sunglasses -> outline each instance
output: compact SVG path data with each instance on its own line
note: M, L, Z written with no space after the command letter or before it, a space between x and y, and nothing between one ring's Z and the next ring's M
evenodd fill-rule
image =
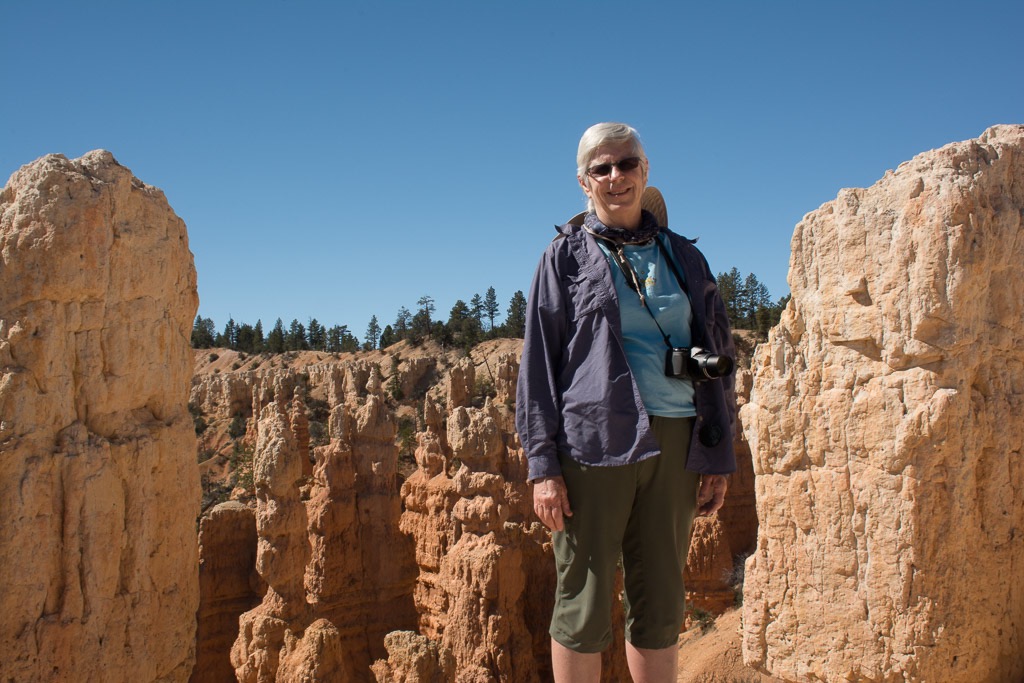
M640 157L634 156L614 162L598 164L587 169L587 175L596 179L609 176L613 167L618 168L620 172L624 173L632 171L639 167L642 161Z

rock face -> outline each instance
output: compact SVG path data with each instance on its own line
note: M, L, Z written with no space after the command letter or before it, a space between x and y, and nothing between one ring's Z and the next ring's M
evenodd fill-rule
M1007 681L1024 679L1024 596L1019 579L1024 571L1024 421L1024 144L1024 126L997 126L974 139L917 156L867 189L846 190L796 225L789 278L793 299L770 338L756 353L753 392L741 415L753 451L760 527L756 552L747 562L744 609L744 658L748 664L790 680L887 680Z
M193 424L186 405L193 362L188 338L197 307L196 278L185 227L158 189L143 184L107 152L95 151L75 160L52 154L18 170L0 194L0 558L0 602L0 679L7 681L186 681L192 668L198 588L195 524L200 497Z
M268 587L261 604L241 616L239 633L229 656L239 682L313 680L368 681L371 658L383 655L384 635L394 628L410 628L416 623L411 594L415 570L410 541L398 532L399 507L394 420L384 406L380 375L373 369L364 387L349 386L345 401L334 406L330 414L330 443L312 449L315 462L310 464L309 425L302 385L287 381L270 382L272 375L253 393L254 413L259 415L252 475L256 494L256 568Z
M221 683L234 680L234 670L230 661L230 650L238 634L239 616L259 604L266 589L255 570L257 539L254 509L235 501L229 501L216 506L201 519L199 535L199 570L201 602L197 615L197 648L196 663L189 683Z

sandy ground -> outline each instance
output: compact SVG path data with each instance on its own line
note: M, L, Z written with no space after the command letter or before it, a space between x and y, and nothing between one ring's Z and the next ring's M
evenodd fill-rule
M741 610L730 610L717 618L713 627L706 635L697 628L691 629L681 636L678 683L782 683L782 679L766 676L744 666L742 659L740 630L741 624Z

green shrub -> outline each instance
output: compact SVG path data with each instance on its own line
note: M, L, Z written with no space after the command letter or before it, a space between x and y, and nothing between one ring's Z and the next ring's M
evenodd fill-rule
M228 429L228 434L234 439L238 439L246 434L247 428L246 420L240 415L236 415L231 422Z
M701 630L701 634L706 634L714 628L715 620L715 616L710 612L697 608L691 608L691 619Z

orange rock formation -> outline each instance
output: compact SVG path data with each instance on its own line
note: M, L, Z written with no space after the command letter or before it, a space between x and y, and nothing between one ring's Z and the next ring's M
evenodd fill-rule
M411 543L398 532L397 457L394 419L384 407L379 373L373 370L361 391L345 375L350 391L342 392L347 401L333 406L330 416L330 443L311 449L315 462L311 467L304 385L268 375L254 393L254 405L260 405L253 470L256 497L257 569L268 589L260 605L240 616L240 631L230 654L238 681L293 680L368 681L371 658L383 654L383 636L397 626L408 628L416 623L411 596L414 573Z
M186 681L193 667L198 583L195 525L200 493L195 457L196 440L186 401L193 363L188 337L197 308L196 277L184 223L174 214L160 191L139 181L107 152L95 151L75 160L49 155L16 171L0 195L0 558L0 583L3 587L0 627L0 681Z
M746 662L787 680L864 680L1008 681L1024 679L1024 594L1018 584L1024 565L1024 466L1020 403L1024 386L1024 126L998 126L973 139L919 155L866 189L842 190L837 198L806 216L795 228L789 278L793 299L770 338L756 353L751 401L741 413L753 451L760 527L756 552L747 563L744 606L744 655Z
M282 680L284 658L338 657L353 664L345 672L346 680L371 680L366 652L377 660L372 669L377 681L503 680L530 681L550 679L548 623L553 597L553 564L547 532L534 517L525 466L512 421L519 343L506 339L504 351L481 352L450 365L443 355L392 362L385 353L333 362L329 359L290 368L239 368L238 372L199 373L193 383L192 403L209 412L211 424L242 413L262 416L243 438L259 433L256 449L257 506L283 518L261 521L264 555L284 568L294 584L267 596L260 607L243 616L243 633L235 647L235 662L243 681L257 672ZM716 612L734 604L734 591L729 579L735 554L752 525L749 518L734 542L729 524L715 518L699 523L688 573L692 599L699 608ZM398 492L394 474L395 414L406 410L385 397L385 386L416 395L426 386L414 468ZM367 619L366 596L396 566L403 580L391 583L396 610L379 610L377 627L361 637L340 637L343 630ZM309 473L299 473L311 450L301 442L312 421L304 416L320 400L330 407L330 443L313 449L316 464ZM619 611L618 640L606 656L605 681L627 681ZM268 457L298 483L280 488L262 473ZM304 647L304 634L315 619L322 619L319 632L321 656ZM351 500L366 500L369 481L378 507L354 516ZM278 568L264 567L261 571L272 586ZM381 373L397 366L398 376L385 379ZM303 552L289 559L282 545L287 536L289 552ZM323 583L352 587L327 590ZM492 387L486 400L479 387ZM440 373L440 383L424 384ZM746 500L737 487L735 500ZM363 525L378 524L370 534ZM284 527L284 517L296 518Z
M230 650L238 634L239 616L259 604L266 589L255 570L257 539L254 509L235 501L229 501L216 506L202 518L199 531L200 577L200 591L202 598L197 616L197 657L190 683L221 683L234 680L234 670L230 661Z
M514 355L499 360L496 396L479 409L469 405L475 382L475 366L467 358L452 369L446 383L427 395L425 412L426 430L420 434L416 458L418 467L401 488L405 507L400 528L416 540L416 560L420 571L415 593L421 633L443 654L437 665L447 680L463 680L542 681L537 665L546 641L546 614L536 608L551 603L550 591L545 591L534 605L527 605L525 590L552 584L543 571L547 537L529 518L530 503L525 498L525 462L514 435L512 411L505 402L514 392ZM385 661L374 667L378 680L392 680L396 674ZM406 665L391 652L392 667L400 668Z

